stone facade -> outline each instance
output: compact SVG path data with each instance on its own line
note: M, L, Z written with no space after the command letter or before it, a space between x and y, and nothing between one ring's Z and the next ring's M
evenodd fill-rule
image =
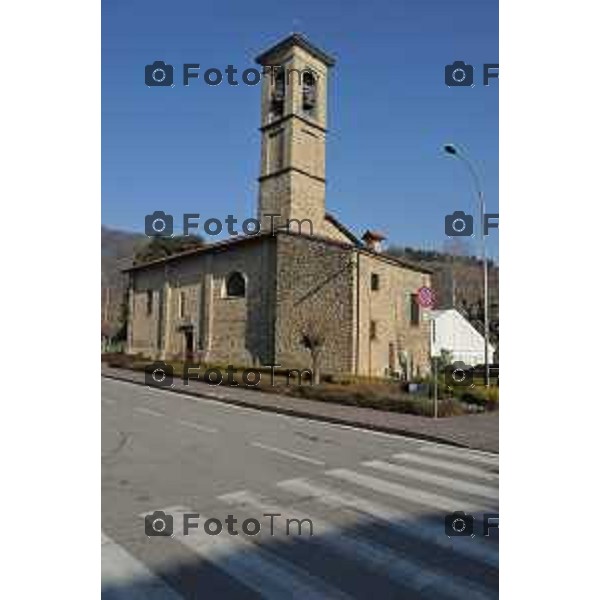
M416 323L411 323L411 297L421 285L430 285L429 275L357 246L316 237L282 232L207 247L189 255L156 262L131 271L129 352L142 354L156 359L191 358L214 364L248 366L277 364L290 369L311 368L311 355L302 343L303 334L318 335L323 341L321 367L326 372L382 377L401 370L409 377L428 372L429 325L419 313ZM241 297L228 297L226 288L227 278L239 272L245 280L245 294ZM373 275L377 280L377 288L373 287Z
M429 359L430 323L424 319L424 313L417 307L415 295L420 286L431 286L430 275L419 270L401 266L392 260L373 254L359 253L358 258L358 292L360 298L357 321L357 372L364 375L369 374L382 375L386 373L401 371L409 378L423 375L429 371Z
M194 255L163 261L131 271L130 298L130 331L129 351L161 359L192 357L217 363L247 365L266 364L272 357L274 313L273 315L275 243L276 237L260 236L256 238L242 238L237 242L223 246L218 244L206 251ZM233 273L241 273L246 282L246 293L240 297L229 297L226 292L227 277Z
M275 359L285 368L311 367L310 353L301 345L302 335L317 335L323 339L322 367L325 371L353 373L354 318L355 314L354 297L353 248L318 239L310 239L304 236L280 234L278 238L275 347Z
M322 342L321 368L325 372L381 377L401 371L409 378L429 371L429 326L413 301L418 287L430 284L430 274L409 264L378 253L364 245L338 221L325 212L325 151L327 71L334 61L300 36L293 35L256 59L262 65L285 65L301 72L309 68L318 75L311 86L287 85L282 97L271 78L263 78L262 101L262 146L258 214L264 231L254 236L241 236L130 269L128 352L163 360L186 357L212 364L241 366L278 365L285 369L312 368L311 356L303 343L303 336L318 336ZM299 222L289 228L272 231L269 213L282 215L273 221L276 227L294 218Z

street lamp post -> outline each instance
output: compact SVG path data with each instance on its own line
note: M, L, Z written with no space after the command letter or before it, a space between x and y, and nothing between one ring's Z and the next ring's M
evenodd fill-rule
M484 351L485 373L485 386L489 387L490 383L489 372L489 300L488 277L488 268L484 230L485 208L485 202L482 184L481 180L476 170L464 151L460 151L454 144L445 144L442 148L446 153L459 159L465 164L473 180L477 197L480 216L481 253L483 264L484 294Z

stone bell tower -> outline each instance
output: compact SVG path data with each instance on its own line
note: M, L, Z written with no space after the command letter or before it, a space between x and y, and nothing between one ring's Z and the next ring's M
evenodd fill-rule
M291 219L303 220L308 219L312 222L314 235L319 235L324 231L325 205L325 152L327 109L327 87L328 69L334 65L334 60L299 34L293 34L256 58L256 62L263 67L261 106L261 162L259 184L258 218L264 231L270 229L272 220L265 215L277 213L282 216L273 218L274 227L283 226ZM308 224L302 224L302 233L311 233ZM293 224L291 229L297 229L297 224Z

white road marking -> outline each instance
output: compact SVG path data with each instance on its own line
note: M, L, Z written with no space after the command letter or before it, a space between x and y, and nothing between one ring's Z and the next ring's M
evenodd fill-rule
M101 398L102 402L103 402L110 405L113 405L117 403L117 401L111 398L105 397L103 397Z
M445 470L472 476L492 481L498 481L498 475L484 470L480 467L468 465L461 462L452 462L448 460L443 460L428 456L405 452L392 455L394 458L406 462L429 467L436 467Z
M487 508L479 503L475 505L472 501L447 496L404 485L399 483L391 482L346 469L336 469L325 472L325 474L366 488L412 502L420 505L424 505L439 511L450 512L461 510L467 512L473 512Z
M412 478L423 482L432 484L447 488L451 490L479 496L493 500L497 500L499 492L497 487L491 487L486 485L468 482L454 477L450 477L412 468L377 460L362 462L363 466L380 470L393 474Z
M202 523L208 519L201 515L196 522L201 526L196 529L190 529L188 535L182 535L182 522L184 513L195 512L184 507L168 507L161 510L174 517L174 535L175 539L241 583L257 592L261 597L270 600L281 600L289 598L300 600L350 600L348 596L330 586L321 580L281 558L272 552L251 541L242 532L237 536L230 535L224 530L218 535L209 535L205 533Z
M270 503L267 499L243 490L243 491L222 495L219 499L233 506L248 506L267 513L284 515L288 514L299 520L312 520L314 533L309 542L320 544L335 552L358 562L358 564L391 579L396 583L419 591L435 591L437 598L440 594L461 600L465 598L482 600L490 598L491 594L465 580L448 575L439 574L423 565L410 560L403 555L376 542L370 541L360 536L346 533L339 527L323 520L312 517L295 509L290 509Z
M182 425L190 427L199 431L205 432L208 433L217 433L218 431L217 429L200 425L196 423L189 421L183 420L179 420L178 423Z
M164 417L165 415L166 414L144 407L135 407L134 410L138 412L154 416L160 417Z
M427 520L415 521L415 515L400 510L396 510L353 494L338 491L327 487L314 484L305 479L300 478L278 482L277 487L300 496L304 500L310 498L331 508L336 509L343 507L351 509L366 517L380 521L388 528L402 535L407 535L461 555L468 559L484 563L498 569L499 557L497 549L492 546L469 537L449 537L445 534L444 523Z
M425 453L446 456L451 458L481 463L494 467L498 467L499 461L499 456L481 451L459 448L443 445L423 445L420 450Z
M130 554L102 532L101 561L101 579L103 593L110 592L110 597L116 600L182 600L180 596L141 562Z
M316 465L323 466L327 463L320 460L309 457L302 455L286 450L270 446L257 442L251 442L250 445L268 451L290 458Z

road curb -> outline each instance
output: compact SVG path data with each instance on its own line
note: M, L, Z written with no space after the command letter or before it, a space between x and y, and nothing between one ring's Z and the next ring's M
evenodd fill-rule
M491 450L469 445L443 437L419 432L413 430L374 424L331 416L317 414L301 410L277 406L259 405L241 400L208 394L195 391L159 387L161 390L186 396L192 396L232 405L268 412L310 420L340 425L405 437L443 444L454 447L475 450L495 455L500 453ZM148 387L145 383L114 374L101 373L101 377L134 384L144 387Z

